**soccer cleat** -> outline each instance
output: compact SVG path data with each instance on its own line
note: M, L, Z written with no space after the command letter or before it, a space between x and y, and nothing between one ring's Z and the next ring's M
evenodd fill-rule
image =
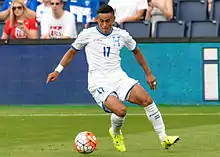
M179 136L165 136L164 140L165 141L161 142L162 147L166 149L167 149L173 145L178 141L180 140Z
M112 137L115 148L120 152L125 152L126 150L125 143L124 145L124 140L123 136L121 132L120 133L119 135L114 135L112 131L112 128L110 128L109 131L110 136Z

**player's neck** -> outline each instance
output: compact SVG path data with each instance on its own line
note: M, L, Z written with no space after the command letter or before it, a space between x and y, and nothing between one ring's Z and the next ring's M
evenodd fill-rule
M110 35L112 32L113 28L111 28L109 32L104 32L100 29L98 25L96 27L98 31L102 34L106 36Z

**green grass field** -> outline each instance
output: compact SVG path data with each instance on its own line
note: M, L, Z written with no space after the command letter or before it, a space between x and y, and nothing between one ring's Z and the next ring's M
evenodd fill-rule
M142 108L132 106L128 107L128 113L123 131L128 152L120 153L115 150L108 134L108 129L110 125L109 115L105 114L99 107L83 106L73 107L75 106L0 106L0 157L80 157L84 156L97 157L168 157L220 157L220 106L201 106L177 107L159 106L161 112L163 116L167 129L168 134L173 135L179 135L181 139L175 146L168 150L163 150L160 145L159 139L153 130L151 124L146 117ZM77 153L73 148L73 140L78 133L85 130L93 132L97 136L98 142L97 148L92 154L86 155Z

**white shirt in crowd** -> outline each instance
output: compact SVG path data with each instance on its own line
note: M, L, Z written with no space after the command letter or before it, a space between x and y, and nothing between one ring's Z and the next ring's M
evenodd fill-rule
M43 16L44 16L52 12L52 8L49 6L45 6L43 2L42 4L38 5L36 11L36 20L40 23Z
M146 9L147 9L147 0L110 0L108 4L115 10L115 15L116 19L115 21L117 22L129 16L135 16L137 11L139 10Z
M71 38L76 38L77 36L75 20L74 15L67 11L64 11L64 13L62 17L58 19L54 18L52 12L47 14L48 15L43 16L41 23L41 35L44 35L49 33L49 36L52 38L58 38L61 36L67 36Z

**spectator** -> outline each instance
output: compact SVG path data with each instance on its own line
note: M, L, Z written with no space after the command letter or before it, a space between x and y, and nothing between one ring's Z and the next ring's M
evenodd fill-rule
M37 0L23 0L25 5L28 6L26 7L32 10L35 12L37 7L39 3L38 4ZM3 11L9 8L12 3L13 0L5 0L3 5L1 9L1 11Z
M27 7L26 6L27 10L26 8L27 12L26 10L25 15L27 18L34 18L36 17L36 13L35 12L38 4L37 0L23 0L25 4ZM12 0L5 0L0 12L0 20L5 20L9 17L10 9L10 5L12 4Z
M66 8L74 15L77 22L81 22L85 24L85 28L86 28L88 23L90 22L94 22L96 21L97 11L99 7L99 0L85 0L77 1L67 0L66 4Z
M24 0L13 0L13 1L10 8L10 16L8 20L7 20L5 24L4 29L2 36L2 39L7 39L10 37L13 39L34 39L38 38L37 30L38 30L37 22L36 22L35 18L30 19L26 18L25 13L27 10L27 9L23 1Z
M152 25L152 36L154 36L155 23L158 21L164 21L171 20L173 17L173 0L151 0L153 1L149 1L149 3L145 18L146 21L151 21Z
M139 21L144 14L144 13L147 8L147 0L110 0L109 3L109 4L115 11L116 20L115 21L119 24L120 24L127 21Z
M51 0L52 13L49 13L42 18L41 25L41 38L44 39L61 39L76 38L77 36L76 30L75 19L73 15L69 12L64 10L63 8L64 4L63 0Z
M37 8L36 13L37 21L40 23L43 16L45 16L47 14L51 13L52 9L51 10L50 0L43 0L39 6Z

